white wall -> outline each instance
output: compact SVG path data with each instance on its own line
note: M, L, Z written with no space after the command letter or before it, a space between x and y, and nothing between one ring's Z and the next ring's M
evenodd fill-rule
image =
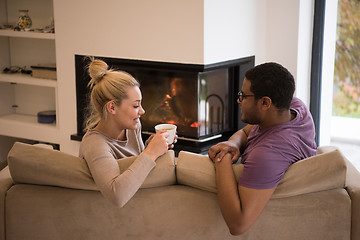
M194 1L190 0L177 1L157 0L148 1L136 0L132 1L118 0L105 0L100 2L96 0L55 0L55 9L57 40L60 47L68 52L126 58L176 62L197 63L203 63L203 1L199 0Z
M255 55L256 64L266 61L266 13L266 0L224 0L220 1L214 0L205 0L204 7L204 63L206 64Z
M311 58L312 40L313 18L313 0L267 0L267 21L266 30L267 32L266 47L267 52L266 57L267 61L273 61L281 63L284 66L293 74L296 82L296 90L295 95L304 101L309 107L310 101L310 76Z
M332 114L333 91L334 69L335 60L336 42L337 14L338 4L338 0L332 0L330 1L326 1L324 31L323 53L322 62L322 70L321 99L320 114L319 145L330 145L331 136ZM355 130L355 134L358 135L358 134Z
M299 20L298 35L297 54L296 77L297 81L296 90L296 96L303 100L309 107L310 103L311 67L311 60L312 48L314 9L314 0L300 0L299 5Z
M267 19L266 30L267 36L266 41L267 61L274 61L280 63L290 71L295 77L297 72L297 55L298 37L299 15L299 0L267 0Z

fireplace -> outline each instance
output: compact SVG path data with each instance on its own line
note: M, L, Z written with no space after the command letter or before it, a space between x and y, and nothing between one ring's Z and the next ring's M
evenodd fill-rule
M204 154L210 146L226 139L243 126L240 120L239 106L236 102L236 95L240 88L246 71L254 66L254 57L249 57L207 65L175 63L135 60L100 57L95 57L102 59L112 68L126 71L133 75L140 83L143 97L142 105L146 112L141 119L144 140L154 132L154 126L159 123L172 123L177 125L178 142L174 150L185 150ZM81 55L75 55L77 110L77 133L71 136L71 140L81 140L83 133L84 114L89 100L89 91L87 84L90 79L86 70L89 59Z

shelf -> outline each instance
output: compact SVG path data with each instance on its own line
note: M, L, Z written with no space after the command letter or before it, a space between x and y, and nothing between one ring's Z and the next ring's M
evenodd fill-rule
M53 33L49 33L31 32L22 31L6 30L0 30L0 36L11 37L27 38L44 39L55 39L55 34Z
M21 84L34 85L47 87L51 87L56 88L57 86L57 81L52 79L35 78L30 75L26 74L16 73L12 74L8 74L0 73L0 82L18 83Z
M9 114L0 116L0 131L1 135L9 136L13 137L31 139L48 142L57 142L57 138L59 134L59 131L55 123L49 124L43 124L37 122L37 116L26 115L20 114Z
M37 116L28 115L20 114L8 114L10 115L6 115L0 116L0 121L1 123L6 122L17 122L23 124L28 124L39 127L50 128L56 128L56 124L55 123L51 124L46 124L38 123L37 120Z

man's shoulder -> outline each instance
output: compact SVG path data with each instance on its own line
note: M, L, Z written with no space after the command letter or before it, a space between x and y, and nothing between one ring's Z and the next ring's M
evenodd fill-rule
M279 127L271 129L268 133L258 137L258 141L255 142L251 148L252 156L259 156L267 157L265 156L273 157L277 155L284 157L288 153L292 153L298 151L300 143L299 140L301 136L301 132L294 129L290 126L282 126L284 127Z
M303 107L307 108L304 102L300 99L294 96L291 103L291 108L296 108Z

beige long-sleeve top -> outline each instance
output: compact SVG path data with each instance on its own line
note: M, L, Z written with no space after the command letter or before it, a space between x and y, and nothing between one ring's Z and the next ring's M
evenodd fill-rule
M126 130L126 140L124 141L115 140L96 130L89 130L84 136L80 145L79 156L86 161L93 178L103 196L118 207L124 206L132 197L140 187L151 170L155 167L156 163L144 153L142 153L144 146L141 136L140 128L136 130ZM121 172L116 159L118 159L130 156L138 156L129 168L123 172Z

